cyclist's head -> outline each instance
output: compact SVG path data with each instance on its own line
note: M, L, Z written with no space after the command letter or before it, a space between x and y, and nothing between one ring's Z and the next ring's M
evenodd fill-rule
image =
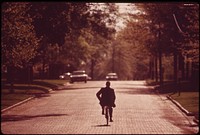
M110 82L108 80L106 83L107 88L108 87L110 86Z

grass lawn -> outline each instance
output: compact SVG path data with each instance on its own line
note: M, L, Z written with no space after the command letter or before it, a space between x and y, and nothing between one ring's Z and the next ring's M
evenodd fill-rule
M24 100L37 94L41 94L48 93L48 90L52 88L54 88L65 83L67 83L67 80L34 80L32 84L28 84L18 83L14 84L14 93L10 93L9 88L10 90L10 84L6 84L2 79L3 87L1 89L1 110L17 103Z
M33 95L25 94L26 93L22 94L24 93L18 94L20 93L8 94L2 93L1 96L1 110L15 104L28 98L32 96Z
M178 93L171 95L172 98L181 104L184 108L190 112L194 112L195 113L199 112L199 92L181 92L179 97Z
M195 85L188 81L183 81L177 85L175 85L174 86L173 81L165 81L163 86L158 86L156 89L160 94L169 95L180 104L187 110L190 112L192 112L196 115L199 115L199 89L198 87L194 87ZM159 84L152 80L147 80L147 85L155 85ZM181 91L180 94L176 93L172 95L171 94L176 91Z
M67 80L61 80L63 79L55 80L43 80L37 79L36 81L44 82L56 85L61 85L66 83L70 81Z

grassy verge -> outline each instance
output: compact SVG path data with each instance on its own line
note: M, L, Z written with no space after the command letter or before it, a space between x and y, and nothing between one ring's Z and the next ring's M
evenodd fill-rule
M57 86L62 85L68 82L68 80L60 80L62 79L58 80L44 80L36 79L38 80L34 80L38 82L49 83L55 85L59 85Z
M17 93L10 94L6 94L2 93L1 96L1 110L6 108L17 103L26 99L32 96L30 95L29 95L25 93L24 94L22 93L18 94L20 93L16 94Z
M184 108L190 112L196 113L199 112L199 92L181 92L180 95L178 93L171 95L172 98L181 104Z
M2 79L1 98L1 110L17 103L24 100L37 94L41 94L48 93L49 91L49 89L53 89L67 82L66 80L35 80L30 84L18 83L14 84L14 93L10 93L10 84L8 84L3 80Z
M176 85L174 85L172 81L167 81L169 82L164 82L164 85L162 86L157 87L156 89L160 94L169 95L175 100L179 103L187 110L197 115L199 114L199 89L198 89L195 87L189 82L182 82ZM147 80L147 84L150 85L155 85L158 84L151 80ZM180 96L178 93L180 90ZM171 94L175 92L177 93L173 94Z

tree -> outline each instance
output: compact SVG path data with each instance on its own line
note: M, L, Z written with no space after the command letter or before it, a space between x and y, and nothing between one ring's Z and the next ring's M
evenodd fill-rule
M94 77L94 72L95 66L104 61L107 54L110 43L109 41L113 40L114 35L116 31L115 29L116 17L118 13L116 5L113 3L105 3L101 4L96 3L92 4L91 5L90 11L91 13L90 18L91 30L91 34L93 35L89 43L90 44L92 49L91 56L91 63L90 67L91 71L91 76L93 80ZM99 69L97 73L98 75L99 73Z
M35 29L34 31L34 27L32 24L33 20L32 19L28 13L29 8L30 8L26 2L19 3L17 2L6 2L2 4L2 35L1 39L2 55L2 64L7 66L8 68L8 79L12 84L16 76L14 76L14 72L16 68L22 69L24 68L28 68L33 59L36 55L39 44L39 40L36 36ZM26 74L22 74L20 75L22 76L26 76ZM29 77L30 75L27 74Z
M147 46L149 42L147 42L150 37L150 33L148 27L144 27L146 26L146 22L142 19L137 18L137 22L134 17L133 19L128 20L126 27L122 30L117 33L115 44L116 44L115 49L115 66L118 74L121 79L143 79L147 77L148 65L148 58L149 54L148 51Z
M47 47L51 44L59 44L59 56L54 63L60 62L78 68L82 62L87 63L91 56L95 54L94 51L98 50L99 46L98 40L96 40L96 37L104 38L105 41L109 38L111 33L115 32L113 28L109 27L106 25L113 22L109 18L108 7L105 11L92 8L94 9L90 8L96 4L90 3L83 3L51 2L40 2L42 3L34 2L30 2L31 7L30 12L34 19L34 25L36 29L37 36L42 38L41 48L38 50L41 58L43 59L43 63L49 64L47 59L43 58L48 58L47 56L43 56L49 54ZM94 60L99 57L93 57ZM107 4L110 6L111 4Z
M74 52L69 55L72 56L67 58L74 59L69 61L74 62L78 62L74 65L77 67L81 66L80 63L89 63L88 66L90 66L91 76L93 80L94 76L94 71L96 64L97 64L102 61L103 57L104 59L104 54L107 53L107 49L109 44L108 40L112 39L113 35L115 32L114 28L107 24L109 24L113 22L113 21L110 17L111 13L112 15L114 11L110 12L111 9L114 8L112 4L109 4L105 6L104 10L96 8L96 4L91 3L93 4L88 4L90 5L90 9L85 14L84 18L88 19L87 20L87 25L83 25L86 27L79 28L77 31L73 30L72 29L72 34L66 36L67 38L64 49L65 48L71 51L72 47L70 50L69 48L73 46L73 50L74 49L77 49L71 52ZM68 46L72 44L74 45L70 46ZM78 41L79 42L74 42L74 41ZM69 39L73 39L72 41ZM83 21L79 22L82 23L82 22Z
M40 45L37 51L37 56L34 60L34 64L41 63L42 63L42 76L44 77L45 68L52 64L52 55L51 57L49 56L53 54L51 50L52 46L57 46L59 47L64 43L66 32L70 31L69 25L68 23L70 20L69 16L69 12L71 8L70 3L52 2L29 2L30 10L29 8L29 13L33 19L33 25L34 25L37 37L41 39ZM56 53L56 57L54 54L53 58L56 65L58 57Z
M194 57L190 56L190 58L192 58L195 62L194 58L197 58L196 61L198 61L198 60L197 56L199 53L197 49L199 48L197 45L199 36L198 35L199 28L198 27L199 21L198 23L199 16L198 11L199 13L199 8L198 10L199 5L194 3L195 4L175 3L146 3L144 4L136 4L138 8L142 8L140 9L145 12L144 13L143 15L150 23L149 27L156 37L156 36L158 32L158 36L159 45L157 49L161 49L163 54L169 54L173 53L174 55L174 80L176 83L177 79L177 70L181 68L182 72L184 71L183 67L179 67L183 65L183 64L178 67L178 63L181 63L182 59L179 59L184 55L188 56L189 52L193 52L194 56ZM162 67L160 63L160 71L161 71ZM189 8L185 6L189 4ZM192 11L191 13L191 9L193 9ZM156 43L155 46L156 48Z
M36 55L39 40L36 36L33 25L32 24L32 19L28 13L27 12L29 8L27 4L28 3L21 3L9 2L7 3L3 3L2 8L2 35L1 39L2 47L2 61L4 65L10 66L23 67L27 65Z
M55 44L56 43L60 45L62 45L64 42L65 34L70 31L71 28L70 27L71 18L70 16L72 8L74 8L71 3L61 2L29 2L30 8L29 12L32 17L34 18L33 23L35 27L36 32L38 37L45 37L47 41L47 43Z

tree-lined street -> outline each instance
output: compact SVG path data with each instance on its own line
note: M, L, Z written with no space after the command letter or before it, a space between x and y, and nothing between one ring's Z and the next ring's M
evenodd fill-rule
M148 87L144 85L144 81L111 81L111 87L115 88L116 96L116 108L114 108L113 118L114 122L110 123L109 126L105 126L106 120L101 113L101 108L95 94L100 88L105 86L105 81L90 81L86 84L81 82L67 85L66 89L54 91L39 98L36 98L19 106L2 113L1 128L2 133L7 134L91 134L110 134L108 133L117 134L193 134L198 132L198 126L193 126L192 119L179 110L175 105L164 96L156 94L156 93L150 86Z
M32 96L36 96L35 98L19 106L13 108L2 113L1 126L2 132L6 134L81 134L97 133L102 134L112 133L121 134L190 134L197 133L199 129L193 122L193 117L187 116L178 109L165 95L173 97L188 109L198 123L199 103L199 3L191 2L183 2L121 3L101 3L79 2L3 2L1 6L2 16L1 20L2 24L1 48L1 71L2 75L1 82L1 106L2 109L19 102ZM116 108L114 108L114 122L107 127L105 118L101 113L101 108L97 99L96 93L100 88L105 86L104 80L116 80L111 82L111 86L116 90ZM84 79L85 83L79 82L74 82L74 78L78 80ZM68 83L63 87L63 81ZM149 86L145 86L146 81ZM152 88L156 85L156 89Z

